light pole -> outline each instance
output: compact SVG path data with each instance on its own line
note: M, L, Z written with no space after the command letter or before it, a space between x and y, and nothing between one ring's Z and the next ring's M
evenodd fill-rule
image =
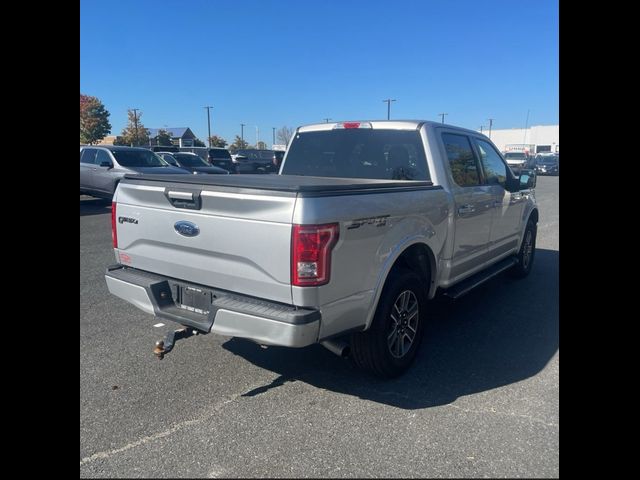
M260 149L258 148L259 138L259 127L257 126L255 126L256 130L256 149Z
M211 140L210 121L210 108L214 108L211 106L206 106L202 108L204 108L207 110L208 126L208 140L209 146L211 149Z
M483 133L483 130L484 126L482 124L480 127L480 133Z
M324 118L326 124L327 123L332 119L331 118Z
M494 119L490 118L488 119L489 121L489 138L491 138L491 136L492 124Z
M272 148L275 143L275 137L276 127L272 127L273 133L273 135Z
M440 115L442 119L441 123L445 124L444 123L444 118L447 114L448 116L448 113L441 113L437 114Z
M385 99L387 100L383 100L383 102L386 102L388 107L387 121L388 120L390 119L390 103L397 101L394 99Z
M243 135L243 131L245 124L241 123L241 140L243 144L244 142Z

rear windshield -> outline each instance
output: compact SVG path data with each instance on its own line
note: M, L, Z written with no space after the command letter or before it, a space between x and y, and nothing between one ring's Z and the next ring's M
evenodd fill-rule
M202 158L196 155L181 153L177 153L173 155L178 161L178 162L184 166L191 167L196 167L209 166Z
M119 165L126 167L161 167L169 165L158 156L149 150L112 150L112 152Z
M228 150L216 150L212 149L210 150L209 151L209 156L210 158L219 159L227 159L231 160L231 158L230 154Z
M339 129L327 131L297 133L288 152L281 174L352 178L401 180L430 180L420 134L414 131L379 129L361 129Z
M520 152L510 152L505 154L505 159L525 159L526 157L524 153Z

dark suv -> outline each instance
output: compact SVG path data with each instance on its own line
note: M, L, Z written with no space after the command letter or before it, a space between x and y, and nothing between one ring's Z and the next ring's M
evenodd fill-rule
M212 147L208 149L208 161L211 165L222 168L226 170L231 173L235 173L235 169L233 164L231 155L227 149L218 147Z
M559 175L559 165L558 156L554 154L546 154L542 155L537 155L535 158L535 169L537 174L542 175Z

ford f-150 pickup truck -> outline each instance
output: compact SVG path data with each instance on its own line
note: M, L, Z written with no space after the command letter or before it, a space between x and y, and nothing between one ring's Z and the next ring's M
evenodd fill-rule
M351 355L357 365L383 377L395 377L407 370L417 353L428 317L428 302L438 291L455 298L504 270L517 277L525 277L533 266L538 212L535 201L535 172L524 171L516 177L492 142L479 132L428 121L357 121L309 125L297 128L277 175L201 176L144 175L126 176L119 184L112 203L112 236L117 264L108 267L105 278L110 292L151 315L176 322L191 331L246 338L264 345L304 347L318 342L341 356ZM160 356L174 345L170 333L166 344L158 342L155 353Z

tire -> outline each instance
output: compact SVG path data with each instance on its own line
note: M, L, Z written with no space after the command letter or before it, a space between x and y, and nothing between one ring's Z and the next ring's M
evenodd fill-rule
M415 358L423 335L427 302L426 287L417 274L408 270L392 272L382 292L371 326L367 331L354 333L351 338L351 356L358 367L371 371L374 375L384 378L395 378L404 373L410 366ZM398 336L398 324L396 319L400 321L402 337ZM414 314L414 304L417 308Z
M528 222L525 230L521 247L516 257L517 261L513 268L509 269L509 275L514 278L524 278L530 273L533 263L535 255L535 248L537 229L536 224L530 219Z

